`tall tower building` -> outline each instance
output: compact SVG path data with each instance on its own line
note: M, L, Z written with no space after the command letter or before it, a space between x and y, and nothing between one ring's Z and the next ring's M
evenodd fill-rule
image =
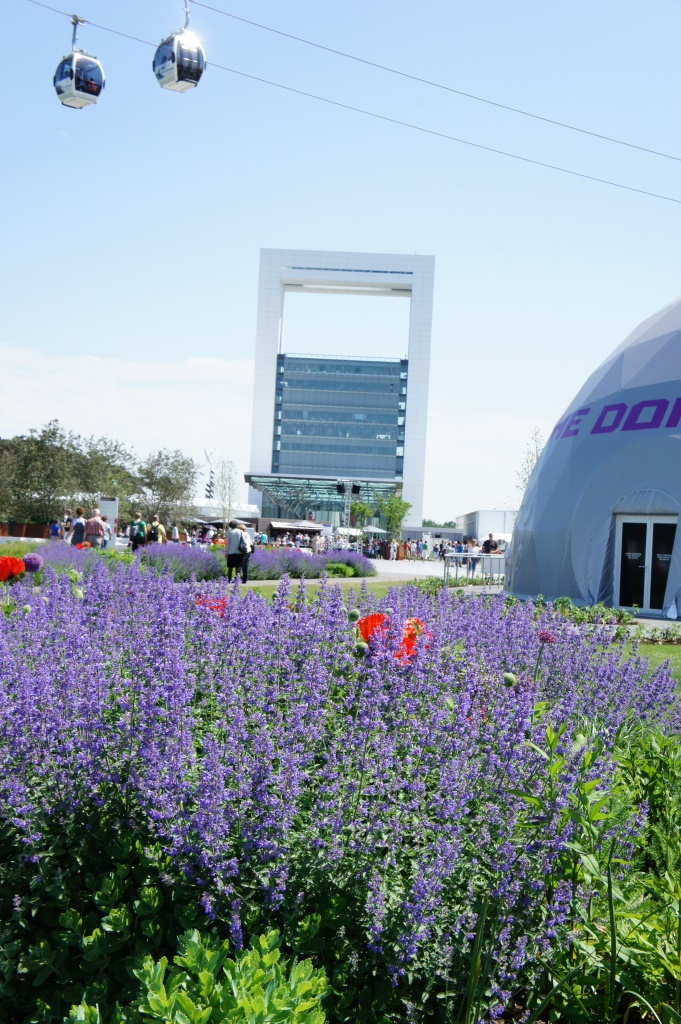
M407 524L421 526L422 514L434 270L434 257L268 249L261 251L250 472L245 475L251 487L249 500L260 505L263 516L309 518L339 522L349 494L375 506L379 497L397 494L412 505ZM411 303L406 358L403 339L395 338L395 357L375 357L369 352L363 357L298 355L284 350L285 295L293 292L307 294L386 296Z

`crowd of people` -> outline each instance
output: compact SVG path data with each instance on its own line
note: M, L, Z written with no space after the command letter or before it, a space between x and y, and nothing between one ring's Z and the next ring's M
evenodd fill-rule
M91 547L103 549L107 547L113 536L112 528L107 515L102 515L98 508L93 508L87 518L85 508L81 506L77 506L74 513L67 509L62 522L56 519L51 522L49 535L51 540L62 540L74 546L87 544Z
M133 553L146 544L186 541L191 544L224 545L229 579L238 574L245 583L248 579L248 562L255 546L265 546L293 548L320 554L333 550L348 549L359 550L360 546L348 538L319 533L285 532L270 538L264 533L250 531L242 521L231 520L226 531L209 524L189 529L181 535L176 523L166 529L156 514L147 523L138 511L122 533ZM480 545L475 537L462 540L436 540L431 549L427 538L407 539L400 546L396 540L389 542L373 537L366 537L361 545L362 554L369 558L388 558L395 561L399 556L411 560L427 560L432 556L436 561L456 556L469 573L474 573L482 555L499 554L502 549L492 533ZM112 541L112 528L107 515L102 515L98 508L93 508L87 517L84 506L77 506L74 513L67 509L62 522L55 520L50 524L50 540L62 540L72 545L105 549Z
M106 549L112 540L113 532L107 515L102 515L100 509L94 507L87 517L84 506L77 506L74 512L67 508L61 522L54 520L50 525L50 540L61 540L73 546ZM236 520L230 520L228 531L206 530L202 535L195 529L185 535L190 543L215 543L221 535L227 561L227 575L230 580L238 573L245 583L248 579L248 563L254 544L245 524ZM154 543L180 542L180 532L176 523L167 529L155 513L147 523L140 512L135 512L132 522L119 534L127 539L128 546L134 552L143 546ZM266 536L258 534L258 541L268 542Z

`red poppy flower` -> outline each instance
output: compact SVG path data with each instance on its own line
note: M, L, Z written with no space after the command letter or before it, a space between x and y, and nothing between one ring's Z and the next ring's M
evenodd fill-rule
M362 639L367 643L377 630L386 630L388 620L386 615L382 613L373 613L362 618L357 621L357 629Z
M2 556L0 559L0 582L6 582L21 575L25 572L25 565L22 559L10 556Z
M206 595L201 595L195 599L195 607L204 608L217 613L222 617L224 617L228 601L228 597L218 598L212 598Z
M394 658L408 662L411 657L415 652L417 639L425 630L424 622L416 617L405 620L403 631L403 639L394 654ZM367 643L378 631L387 632L388 626L388 617L382 613L373 613L358 620L357 627L360 637Z

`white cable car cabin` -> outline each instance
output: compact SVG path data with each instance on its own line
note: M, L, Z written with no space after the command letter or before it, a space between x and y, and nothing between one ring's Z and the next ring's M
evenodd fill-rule
M153 70L161 88L182 92L195 87L200 80L205 68L205 56L198 40L193 34L185 29L175 33L161 42L156 51L153 61Z
M78 48L76 44L78 25L84 21L74 14L71 19L73 25L72 50L71 54L61 60L54 75L53 82L56 93L62 104L74 108L81 108L96 103L105 83L103 67L98 60Z
M56 93L63 105L74 108L80 108L96 103L105 83L103 68L97 59L90 56L79 50L62 59L59 64L53 80Z

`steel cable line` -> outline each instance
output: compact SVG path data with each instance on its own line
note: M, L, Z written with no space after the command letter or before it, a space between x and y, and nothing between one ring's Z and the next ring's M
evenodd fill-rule
M641 195L681 205L681 199L639 188L514 153L468 140L352 105L212 62L206 62L208 66L254 81L330 105L425 134L536 166ZM155 46L155 43L109 27L81 18L81 22L104 31L150 46ZM72 15L38 0L27 0L31 3L71 19Z
M603 134L506 104L400 70L293 34L234 14L206 3L201 0L190 0L190 3L232 19L272 33L397 76L533 119L608 142L681 163L681 157Z

